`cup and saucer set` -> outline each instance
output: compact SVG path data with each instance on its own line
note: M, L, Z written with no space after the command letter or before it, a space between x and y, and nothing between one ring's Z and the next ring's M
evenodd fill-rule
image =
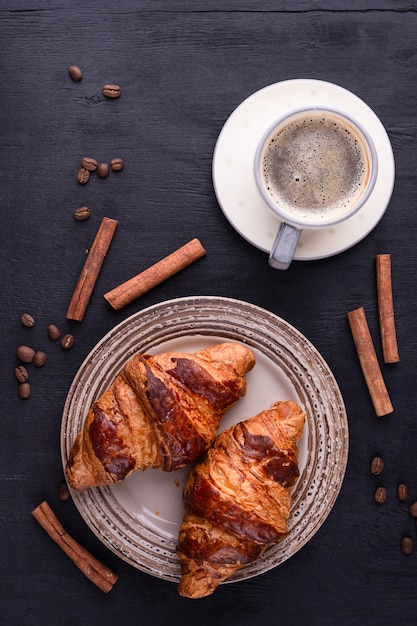
M292 259L305 261L327 258L347 250L365 238L381 220L387 208L393 191L395 176L395 165L392 147L384 126L373 110L360 98L343 87L324 81L312 79L293 79L270 85L252 94L234 110L222 128L214 150L212 171L214 188L218 202L226 218L239 234L250 243L269 254L271 263L272 250L283 220L266 204L255 175L255 160L261 138L273 127L276 120L284 118L289 112L302 110L329 109L339 111L363 129L376 153L377 166L372 187L359 208L346 217L327 226L300 229Z

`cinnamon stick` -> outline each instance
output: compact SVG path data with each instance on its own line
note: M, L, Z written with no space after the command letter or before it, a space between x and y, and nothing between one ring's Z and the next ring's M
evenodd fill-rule
M117 575L105 566L72 538L65 530L46 501L44 501L31 512L33 516L50 536L84 574L91 581L104 592L110 591L118 579Z
M394 411L380 368L371 335L369 329L364 309L365 308L361 307L348 313L348 318L353 338L367 386L372 400L375 411L378 417L386 415Z
M108 292L103 296L116 311L121 309L145 293L186 267L206 254L206 252L199 240L195 238L177 250L142 272Z
M395 363L400 361L398 350L394 314L391 269L391 254L380 254L376 256L376 268L377 294L380 328L383 354L385 363Z
M85 262L74 291L65 318L77 321L82 321L95 285L118 223L119 221L104 217L101 223L89 253Z

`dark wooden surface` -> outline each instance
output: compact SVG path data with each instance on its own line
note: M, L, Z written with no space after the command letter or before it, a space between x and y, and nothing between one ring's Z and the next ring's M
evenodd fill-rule
M0 119L1 259L0 563L1 581L0 622L6 626L134 623L157 625L247 625L372 626L416 624L417 616L417 552L405 557L399 548L402 535L416 533L414 521L407 513L408 504L417 499L417 422L415 413L417 312L415 293L417 205L416 167L417 19L415 2L361 1L178 1L67 2L3 0L0 6L1 115ZM349 463L340 496L324 525L304 548L275 570L243 583L222 586L213 597L194 602L178 597L175 585L149 576L127 565L106 549L86 526L71 501L59 502L56 495L62 476L59 442L61 413L70 383L87 353L108 330L132 313L166 299L195 294L228 296L252 302L281 316L307 336L331 366L346 401L350 431ZM294 263L286 273L269 269L266 254L249 245L231 227L218 207L211 180L212 153L219 133L228 116L242 100L265 85L292 78L315 78L334 82L356 93L374 109L389 133L396 159L396 183L389 209L376 229L353 249L328 260ZM388 417L376 419L361 372L346 319L347 311L364 305L379 356L382 352L378 332L375 280L375 254L391 252L400 364L382 367L396 412ZM206 257L116 314L101 295L194 237L199 237L208 252ZM46 498L70 533L121 577L112 592L105 596L83 577L31 517L31 509ZM67 323L64 315L88 249L103 215L120 221L83 323ZM46 367L32 371L33 395L25 402L18 397L14 373L16 347L24 342L49 352ZM125 171L80 187L74 178L81 158L88 154L105 161L119 155L126 160ZM46 338L46 326L53 322L77 338L73 351L66 353ZM119 101L103 100L100 88L106 83L119 83L124 91ZM369 474L370 459L379 453L387 464L379 480ZM77 224L71 213L83 203L91 207L92 218ZM77 64L85 71L82 83L74 84L66 74L69 64ZM401 504L395 495L398 482L409 483L410 501ZM388 489L386 504L375 505L372 492L380 483ZM36 317L36 326L29 330L20 325L20 314L27 311Z

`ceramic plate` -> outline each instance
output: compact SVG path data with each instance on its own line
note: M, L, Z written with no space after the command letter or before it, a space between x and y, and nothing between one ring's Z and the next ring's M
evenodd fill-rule
M81 429L90 406L113 381L128 359L138 352L154 353L175 350L190 352L224 341L242 342L252 348L258 361L247 377L247 394L227 414L222 423L221 429L252 416L279 400L294 400L304 407L307 414L306 426L299 447L300 478L294 491L288 535L280 544L269 549L260 559L236 573L228 582L242 580L262 573L286 560L307 543L322 525L333 506L343 481L348 456L348 427L345 409L339 388L328 366L312 344L296 329L274 314L248 303L228 298L210 297L187 297L161 303L138 312L115 327L97 344L82 364L70 388L64 408L61 433L62 462L65 467L72 444ZM71 490L72 497L81 515L90 528L107 547L133 566L154 576L175 582L180 579L180 565L176 555L176 544L179 526L183 515L182 489L190 469L185 468L169 474L158 470L137 472L118 484L102 488L93 488L81 493Z
M218 202L226 217L239 234L255 246L269 253L280 225L281 220L266 207L257 189L254 174L254 159L258 142L264 133L276 119L290 110L306 106L332 106L358 120L369 132L374 142L378 155L378 174L373 192L361 210L344 222L322 230L304 230L300 238L294 259L299 260L313 260L335 255L355 245L371 232L382 218L388 206L394 186L395 168L392 147L384 126L370 107L353 93L337 85L319 80L297 79L277 83L259 90L242 102L227 120L217 140L213 160L213 183Z

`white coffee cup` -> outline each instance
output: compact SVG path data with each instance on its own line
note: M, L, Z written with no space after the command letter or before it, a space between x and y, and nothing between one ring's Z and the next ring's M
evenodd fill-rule
M349 218L365 204L374 188L378 169L378 160L375 146L368 132L348 114L326 106L318 106L294 110L281 117L270 126L260 141L255 156L255 176L257 187L265 204L282 222L270 253L269 264L276 269L287 269L292 262L302 229L323 229L339 223Z

